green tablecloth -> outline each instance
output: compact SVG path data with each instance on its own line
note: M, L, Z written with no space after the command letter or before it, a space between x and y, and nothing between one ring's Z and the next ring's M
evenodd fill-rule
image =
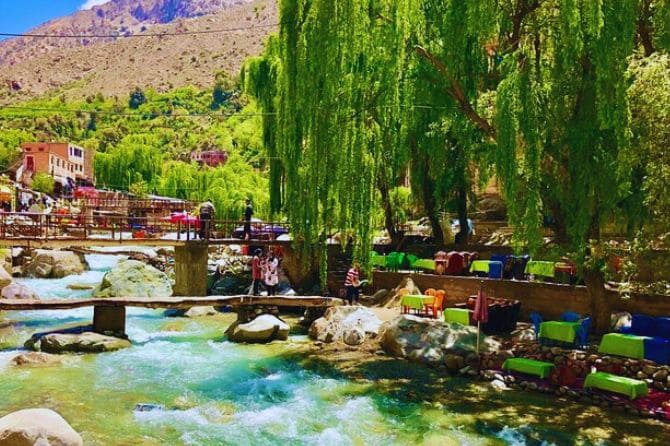
M435 271L436 268L435 261L431 259L417 259L414 263L414 268L417 269L422 269L431 271Z
M549 321L540 324L539 337L540 338L550 339L569 343L573 343L581 323L577 322Z
M386 265L386 257L382 255L373 255L371 258L371 262L372 266L383 267Z
M401 306L408 307L413 309L422 310L426 304L432 304L434 301L434 297L425 295L404 295L401 301Z
M445 322L452 322L459 323L465 325L470 325L470 311L466 309L454 308L448 308L444 310L444 318Z
M543 379L548 377L555 366L551 363L531 359L521 358L508 358L503 364L503 369L537 376Z
M588 375L584 382L584 388L592 387L625 395L632 399L648 394L648 387L647 382L626 377L618 376L603 372L596 372Z
M488 260L476 260L471 263L470 267L470 271L471 273L478 272L489 274L489 269L490 261Z
M555 274L555 263L546 261L529 261L525 268L525 273L536 276L549 277L553 278Z
M644 359L644 340L648 338L641 336L616 333L610 333L603 336L598 351L603 354L609 354L639 359Z

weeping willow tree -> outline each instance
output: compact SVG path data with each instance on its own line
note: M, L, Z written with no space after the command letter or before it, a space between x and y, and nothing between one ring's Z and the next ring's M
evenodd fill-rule
M164 164L157 190L169 196L199 202L210 198L215 206L217 219L242 221L245 198L251 198L254 203L255 216L263 216L268 215L268 191L267 181L264 177L245 162L240 156L232 155L225 165L214 168L204 168L196 164L173 161Z
M245 69L245 82L249 91L256 95L265 112L273 115L265 118L265 141L269 154L276 162L271 164L271 187L273 210L283 209L292 224L294 243L305 259L319 258L322 282L325 283L326 241L331 234L339 232L346 243L351 236L356 257L365 260L371 237L371 214L377 185L388 187L406 154L397 148L402 110L400 102L405 82L403 71L406 29L410 24L400 12L407 5L403 2L346 0L335 2L323 0L281 0L280 5L281 24L278 37L271 40L264 56L251 62Z
M94 160L96 177L98 184L104 187L119 189L127 189L133 182L144 181L151 189L155 186L161 171L165 153L155 149L159 145L153 135L141 134L124 137L116 146L103 153L97 152Z

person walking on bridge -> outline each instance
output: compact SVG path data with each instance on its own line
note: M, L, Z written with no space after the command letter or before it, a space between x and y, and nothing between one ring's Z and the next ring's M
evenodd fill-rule
M251 237L251 219L254 213L250 197L245 200L244 223L244 239L248 241Z
M200 233L200 239L209 239L211 235L211 221L213 217L215 212L215 208L210 198L208 198L205 202L201 204L199 211Z

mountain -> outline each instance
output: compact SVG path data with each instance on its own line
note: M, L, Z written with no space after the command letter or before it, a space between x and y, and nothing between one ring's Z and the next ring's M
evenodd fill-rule
M49 21L27 33L62 37L20 37L0 42L0 103L11 103L57 91L70 98L80 98L100 92L104 95L126 95L137 86L164 91L189 84L201 87L212 86L215 73L223 70L236 76L244 59L261 52L267 35L274 31L277 18L276 0L111 0L105 4ZM138 37L144 34L167 34L188 33L184 35L168 35L157 37ZM245 28L236 31L214 32L231 28ZM63 37L101 35L118 37ZM194 32L206 32L202 34L187 34Z

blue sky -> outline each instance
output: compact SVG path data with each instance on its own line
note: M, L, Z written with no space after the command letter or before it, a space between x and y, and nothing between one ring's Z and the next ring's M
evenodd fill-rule
M107 0L0 0L0 32L7 33L23 33L53 18L68 15L84 7L89 7L93 4L98 4L103 3Z

